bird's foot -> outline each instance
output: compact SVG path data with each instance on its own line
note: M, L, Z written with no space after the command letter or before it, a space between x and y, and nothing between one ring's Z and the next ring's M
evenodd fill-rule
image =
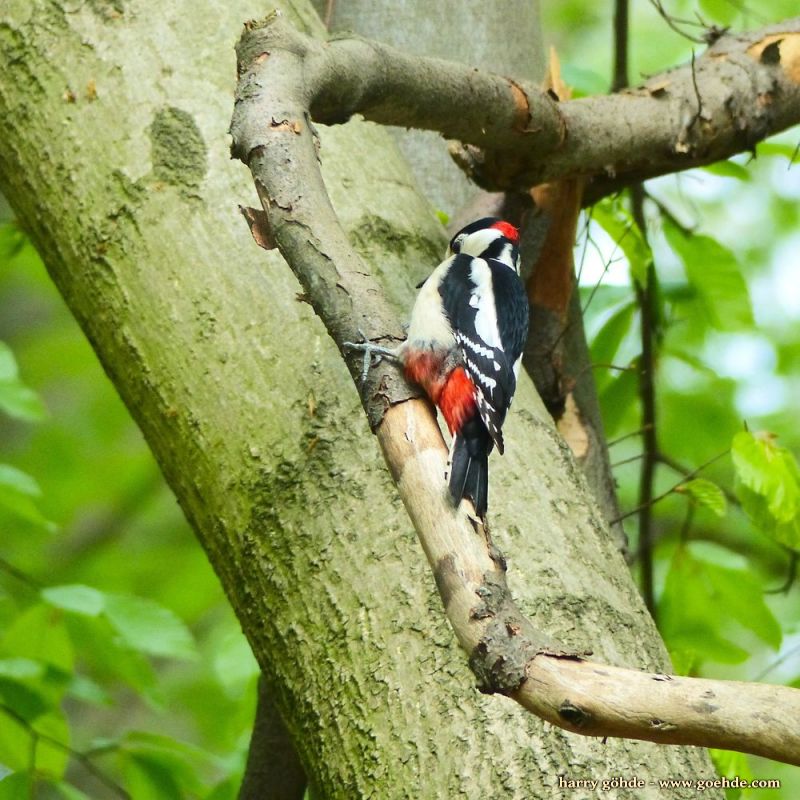
M399 352L399 348L389 348L378 345L368 340L360 329L358 331L364 341L359 343L351 342L344 342L343 347L348 350L363 351L364 355L363 367L360 379L360 385L363 386L366 381L369 371L372 367L376 366L385 358L389 358L396 361L400 359Z

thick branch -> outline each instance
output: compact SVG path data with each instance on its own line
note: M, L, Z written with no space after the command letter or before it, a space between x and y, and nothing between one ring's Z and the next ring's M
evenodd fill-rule
M800 691L779 687L748 686L752 702L770 726L771 738L764 739L762 731L742 709L742 685L674 678L674 685L689 688L669 694L652 688L671 679L583 661L537 631L515 606L505 580L505 562L492 543L487 530L448 502L444 479L447 451L428 402L410 397L393 369L386 368L362 390L362 399L372 419L386 461L433 570L449 621L483 689L507 694L538 715L566 729L597 736L623 736L654 741L734 748L764 755L766 740L770 757L800 764L800 735L794 723L800 713ZM318 169L313 132L308 123L310 90L302 76L316 74L303 64L308 48L316 53L320 46L293 33L275 15L248 26L238 48L240 82L232 126L233 152L251 168L276 244L303 285L308 299L339 347L360 327L379 332L396 336L400 326L382 299L377 282L350 247L329 202ZM708 689L718 697L733 698L722 713L708 705L698 709L698 700ZM352 375L360 373L360 359L349 358Z
M610 96L586 98L559 103L538 87L437 59L413 58L385 45L351 37L320 43L279 23L270 35L270 52L289 50L304 63L303 98L313 120L328 124L342 123L355 114L379 123L435 130L470 146L455 148L456 159L478 183L488 188L521 188L569 176L597 176L599 187L589 187L588 198L619 185L720 160L753 147L759 140L800 122L800 17L748 34L722 36L694 64L686 65L650 78L643 86Z

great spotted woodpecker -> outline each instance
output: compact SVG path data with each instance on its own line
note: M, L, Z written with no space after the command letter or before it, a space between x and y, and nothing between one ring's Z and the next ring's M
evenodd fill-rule
M488 496L488 457L494 445L502 455L504 448L502 426L512 401L528 326L528 300L519 273L518 230L510 224L495 218L484 218L467 225L451 239L446 258L421 285L412 313L406 341L393 351L367 344L349 346L395 357L402 363L407 379L420 385L441 411L453 437L449 462L449 492L456 506L464 498L469 498L481 519L486 515Z

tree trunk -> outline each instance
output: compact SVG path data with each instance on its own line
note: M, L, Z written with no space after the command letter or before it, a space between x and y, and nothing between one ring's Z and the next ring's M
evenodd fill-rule
M226 590L292 735L316 798L552 797L559 778L708 777L714 773L702 751L625 741L602 742L554 730L502 698L482 696L443 616L435 586L363 417L356 392L335 349L279 255L256 248L235 203L258 204L247 171L229 160L227 129L235 77L233 47L245 19L264 12L258 3L235 0L220 8L176 0L166 9L154 0L76 2L72 0L11 0L0 11L0 185L46 261L49 271L144 434ZM663 670L667 662L662 645L573 462L527 379L522 379L508 425L508 455L494 462L493 535L510 560L510 583L523 608L540 627L613 663ZM391 301L407 309L414 287L442 252L443 235L387 134L375 126L357 123L322 131L321 158L334 203L357 246L375 266ZM297 0L279 4L295 25L320 33L311 5ZM609 792L609 797L658 797L657 787ZM695 797L689 790L670 790L669 797Z

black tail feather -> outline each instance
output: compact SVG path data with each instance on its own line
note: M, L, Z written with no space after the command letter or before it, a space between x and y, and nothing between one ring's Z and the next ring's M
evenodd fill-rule
M470 498L479 517L484 518L487 510L488 502L488 457L492 444L488 431L480 420L476 419L467 423L462 430L454 439L451 454L449 485L450 494L455 506L459 504L462 498Z

